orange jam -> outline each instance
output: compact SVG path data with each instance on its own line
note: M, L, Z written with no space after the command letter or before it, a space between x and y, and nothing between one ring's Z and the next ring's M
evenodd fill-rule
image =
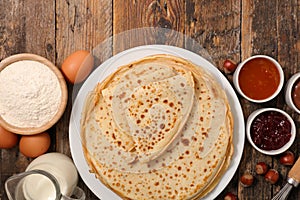
M239 85L243 93L250 98L256 100L260 100L265 99L269 97L274 94L278 87L280 82L280 74L275 64L271 60L264 58L254 58L245 63L240 71L238 81L239 81Z

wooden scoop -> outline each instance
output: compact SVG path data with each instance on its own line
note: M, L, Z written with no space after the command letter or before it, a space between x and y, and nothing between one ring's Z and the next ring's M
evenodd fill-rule
M290 192L294 185L294 187L297 187L299 185L300 181L300 156L298 159L290 171L289 171L286 185L271 199L274 200L283 200L287 199Z

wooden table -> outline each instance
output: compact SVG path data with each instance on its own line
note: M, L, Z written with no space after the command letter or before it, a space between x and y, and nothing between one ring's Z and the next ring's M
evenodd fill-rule
M101 59L97 60L98 64L108 58L132 45L163 43L188 48L185 38L190 37L205 48L215 64L224 75L223 61L228 58L238 62L254 54L265 54L277 59L282 66L286 80L295 72L300 71L300 0L266 0L262 1L248 0L226 0L199 1L193 0L163 1L137 0L127 1L116 0L112 1L102 0L46 0L42 1L30 0L0 0L0 60L14 54L25 52L33 53L46 57L60 67L63 61L68 55L76 50L83 49L92 51L106 40L105 45L101 46ZM225 193L230 192L237 194L239 199L270 199L281 187L290 168L283 166L279 163L278 156L269 156L263 155L252 148L246 140L244 148L235 150L244 152L238 170L226 188L220 194L217 199L223 199ZM4 181L13 174L23 172L32 159L24 157L16 148L0 150L0 199L7 199L4 189ZM49 151L61 152L70 156L68 129L70 115L72 107L72 97L73 85L68 84L69 94L69 101L65 112L60 121L50 129L52 144ZM254 170L255 164L259 161L264 161L281 173L281 179L276 185L271 185L265 182L262 176L256 176L256 182L252 187L244 188L239 184L239 178L245 170ZM263 104L257 104L251 103L239 96L245 120L253 110L263 107L277 107L285 110L293 117L299 133L299 116L284 104L283 91L273 100ZM127 38L118 39L118 35L125 31L145 27L159 27L174 30L164 32L162 36L156 33L146 37L138 35L132 35ZM78 185L86 191L87 199L98 199L84 184L81 179ZM298 135L291 149L297 156L299 155L300 139ZM300 199L300 190L294 189L291 194L290 199ZM175 31L184 35L184 37L173 36ZM225 75L231 83L233 75ZM242 132L238 134L246 134Z

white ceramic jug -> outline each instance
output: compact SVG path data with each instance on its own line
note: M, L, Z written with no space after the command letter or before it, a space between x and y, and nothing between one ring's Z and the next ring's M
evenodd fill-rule
M5 183L5 189L9 200L77 200L85 200L85 194L80 188L76 186L78 181L78 176L76 168L73 163L71 159L65 155L60 153L49 153L41 156L32 161L28 166L25 172L15 175L7 179Z

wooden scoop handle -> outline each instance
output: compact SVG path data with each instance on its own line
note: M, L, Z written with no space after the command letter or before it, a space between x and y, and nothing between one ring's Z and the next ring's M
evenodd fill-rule
M294 165L291 169L288 174L288 177L293 179L299 183L300 183L300 156Z

